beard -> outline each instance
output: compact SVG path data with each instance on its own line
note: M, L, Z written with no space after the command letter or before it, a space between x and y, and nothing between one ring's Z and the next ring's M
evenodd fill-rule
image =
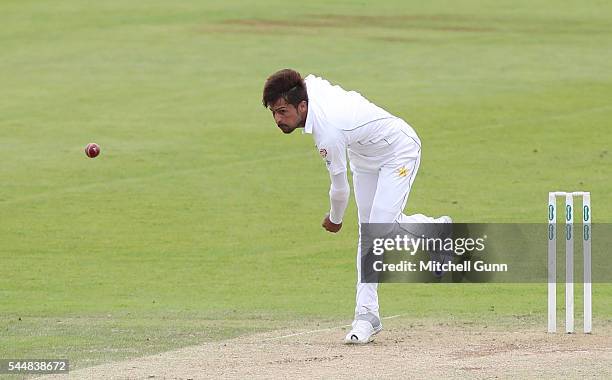
M296 128L297 127L291 127L285 124L281 124L277 126L280 128L283 133L288 134L292 133Z
M287 124L279 124L277 125L281 131L285 134L291 134L295 129L303 127L305 123L303 118L299 115L298 116L298 121L297 119L295 125L291 126Z

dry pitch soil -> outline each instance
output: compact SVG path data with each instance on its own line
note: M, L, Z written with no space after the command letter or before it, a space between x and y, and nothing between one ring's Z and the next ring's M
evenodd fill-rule
M494 328L486 325L454 323L442 324L415 322L400 317L384 321L385 329L369 345L349 346L340 343L348 327L316 325L246 336L224 341L208 343L145 357L110 363L73 371L69 375L45 376L44 379L158 379L249 378L377 378L455 378L459 377L484 378L612 378L612 321L601 322L594 326L594 334L547 334L544 327L512 326Z

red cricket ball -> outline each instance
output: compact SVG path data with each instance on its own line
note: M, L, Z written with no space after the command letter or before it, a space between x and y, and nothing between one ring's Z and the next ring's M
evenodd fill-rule
M94 143L90 143L86 146L85 151L86 155L90 158L94 158L98 156L100 152L100 148L98 144Z

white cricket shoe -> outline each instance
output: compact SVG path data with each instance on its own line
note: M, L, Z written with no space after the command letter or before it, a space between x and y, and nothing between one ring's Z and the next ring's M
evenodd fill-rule
M439 217L441 218L436 219L436 222L439 223L443 223L452 224L453 222L452 218L450 216L446 216L447 215L443 216Z
M431 261L438 262L444 264L452 262L453 256L453 252L444 251L438 252L434 251L430 251L429 253ZM446 224L450 224L451 226L442 230L440 238L444 239L452 235L452 226L453 221L451 217L446 215L436 219L435 220L436 223ZM445 271L439 271L435 270L431 273L433 273L435 277L440 278L444 275Z
M381 324L379 318L372 314L368 313L369 314L361 314L356 317L352 324L352 329L346 336L344 342L346 344L365 344L370 342L373 340L373 336L379 333L383 329Z

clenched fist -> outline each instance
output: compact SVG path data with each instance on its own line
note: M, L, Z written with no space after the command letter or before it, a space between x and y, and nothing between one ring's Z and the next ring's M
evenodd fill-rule
M336 224L331 221L329 217L329 214L327 214L322 223L322 227L329 232L336 233L341 229L342 225L342 223Z

